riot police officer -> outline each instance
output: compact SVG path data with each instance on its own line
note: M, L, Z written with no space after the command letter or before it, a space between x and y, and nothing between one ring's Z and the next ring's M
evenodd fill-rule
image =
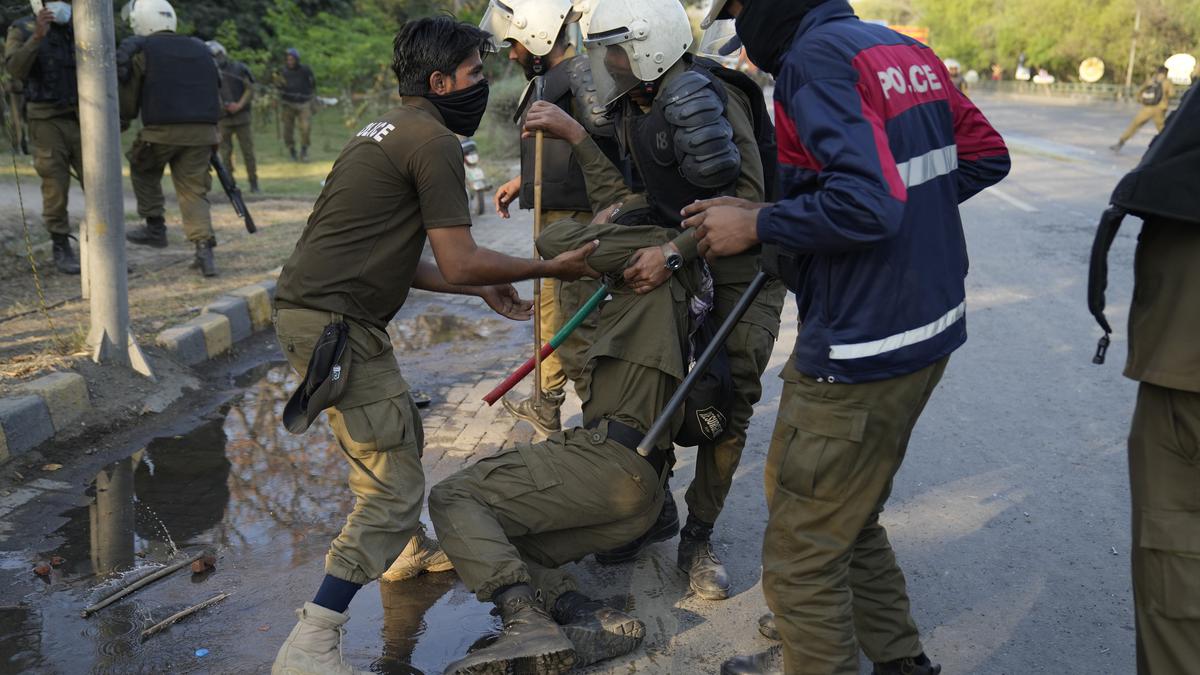
M122 126L140 114L143 125L129 152L131 180L144 226L126 233L129 242L159 248L168 246L161 181L164 168L169 164L187 238L195 245L194 265L206 278L217 275L212 249L216 245L207 195L211 187L210 158L218 142L217 125L220 113L219 74L208 48L197 38L175 34L176 14L167 0L132 0L126 8L135 35L121 42L117 56Z
M537 96L561 108L581 123L606 154L615 159L617 154L611 121L603 114L588 58L574 54L569 35L581 14L573 9L572 0L511 0L505 3L492 0L480 25L492 34L493 49L509 48L509 59L519 64L529 80L540 77L540 85L527 88L517 119L522 120ZM506 397L501 403L515 416L529 422L542 437L561 429L560 411L567 379L578 380L583 368L583 356L597 319L591 317L553 354L541 362L540 403L534 396L519 401ZM584 175L569 143L557 138L545 138L543 148L542 223L549 223L568 218L589 222L593 215ZM585 279L573 283L543 278L539 310L542 328L547 338L591 296L598 282ZM521 209L532 209L535 155L533 137L521 140L521 173L500 187L495 194L496 213L508 218L510 205L519 195Z
M42 181L43 221L53 241L53 257L56 269L63 274L79 274L81 266L69 242L68 195L72 170L77 179L82 180L82 158L77 104L76 67L70 2L47 2L37 15L19 20L9 29L5 50L5 68L15 80L21 81L26 103L25 114L34 148L34 167Z
M585 17L585 42L597 73L603 68L612 78L609 108L614 111L617 140L624 158L630 161L660 222L675 228L682 222L681 209L695 200L727 194L758 202L769 196L774 170L774 134L760 89L746 75L686 52L692 40L691 25L682 6L670 0L605 0ZM778 333L785 287L773 281L760 294L726 343L734 385L726 433L701 443L696 458L696 475L686 494L689 516L681 532L673 501L667 500L660 518L641 539L597 557L601 562L614 563L633 559L650 542L667 540L680 531L677 565L688 575L691 589L702 598L716 600L727 598L731 585L727 572L709 542L738 466L754 404L761 395L761 379ZM527 117L527 128L540 128L571 141L583 167L593 203L622 201L629 193L620 170L609 161L581 126L549 105L536 104ZM637 292L647 293L665 282L684 262L696 257L696 239L686 230L665 245L646 248L636 254L624 278ZM714 307L708 321L722 322L758 270L757 249L713 263Z

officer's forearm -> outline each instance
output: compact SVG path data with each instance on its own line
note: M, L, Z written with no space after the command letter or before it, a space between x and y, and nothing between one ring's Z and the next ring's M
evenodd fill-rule
M451 283L447 281L436 264L422 259L418 265L412 284L413 288L433 292L462 295L478 296L483 289L479 286L471 286Z
M41 40L31 37L23 42L15 40L9 40L6 52L5 66L7 71L13 78L21 80L26 78L36 60Z
M593 138L589 135L581 142L572 146L585 178L589 198L593 212L599 211L617 202L623 201L634 194L626 185L620 172L605 155Z
M694 229L689 228L684 230L671 242L679 252L683 258L685 262L690 262L699 257L698 248L698 242L696 238Z

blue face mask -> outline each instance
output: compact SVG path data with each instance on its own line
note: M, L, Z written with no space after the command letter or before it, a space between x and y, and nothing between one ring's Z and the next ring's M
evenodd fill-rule
M58 1L53 1L44 3L44 7L54 13L54 23L62 25L70 22L72 14L72 8L69 3Z

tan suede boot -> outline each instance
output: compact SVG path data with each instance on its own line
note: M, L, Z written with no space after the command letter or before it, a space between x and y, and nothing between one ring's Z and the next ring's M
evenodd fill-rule
M297 614L299 620L279 650L271 671L272 675L371 675L366 671L355 670L344 660L341 650L343 627L350 617L346 614L339 613L307 601Z
M388 569L382 575L383 581L394 582L408 580L426 572L443 572L453 570L453 564L441 548L437 540L426 536L423 525L410 540L405 548Z

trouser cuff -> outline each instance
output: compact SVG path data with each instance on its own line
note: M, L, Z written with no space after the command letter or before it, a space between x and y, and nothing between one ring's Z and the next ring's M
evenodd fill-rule
M527 570L521 570L492 578L485 582L476 591L477 599L481 602L492 602L493 596L498 589L517 584L526 584L533 586L532 579Z

